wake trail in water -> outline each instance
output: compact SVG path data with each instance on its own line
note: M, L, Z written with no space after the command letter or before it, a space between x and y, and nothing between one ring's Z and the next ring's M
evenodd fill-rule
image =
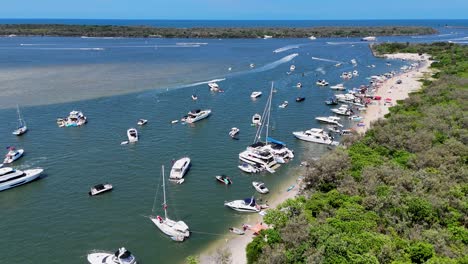
M92 48L87 47L85 48L28 48L26 49L33 50L70 50L89 51L101 51L105 50L104 48L96 47L90 47Z
M52 43L48 44L44 44L46 43L40 44L26 43L22 43L18 45L23 46L50 46L59 45L57 44L50 44Z
M275 53L279 53L293 49L297 49L303 46L309 45L311 44L295 44L291 45L288 45L284 47L279 48L273 51Z
M297 53L293 53L278 60L267 64L258 68L256 68L248 72L261 72L273 69L277 67L282 64L286 63L292 60L300 54Z
M314 60L324 61L328 62L337 63L345 63L342 61L333 60L329 59L316 57L310 57Z
M355 42L326 42L327 44L332 45L342 45L357 44L367 44L367 42L357 41Z

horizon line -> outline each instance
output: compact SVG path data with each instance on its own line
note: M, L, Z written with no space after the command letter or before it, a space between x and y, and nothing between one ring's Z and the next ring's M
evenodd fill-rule
M292 19L208 19L190 19L168 18L43 18L32 17L28 18L0 18L0 20L13 19L19 19L17 20L26 19L32 19L45 20L49 19L66 20L160 20L175 21L173 20L182 21L364 21L371 20L378 21L393 20L397 21L406 20L468 20L468 18L407 18L389 19L375 18L353 19Z

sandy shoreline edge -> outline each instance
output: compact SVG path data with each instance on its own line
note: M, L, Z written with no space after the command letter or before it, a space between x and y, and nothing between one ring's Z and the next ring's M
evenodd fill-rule
M351 128L361 133L365 133L370 127L373 122L385 116L389 112L389 108L396 104L397 100L402 100L409 97L409 94L418 90L423 86L420 80L424 78L426 74L431 73L429 68L431 64L430 56L426 54L421 55L410 53L384 54L384 58L390 60L402 60L418 62L419 66L413 68L406 72L400 73L382 82L378 87L374 95L381 96L382 100L374 102L368 106L363 116L362 122L365 126L357 126L357 123ZM247 230L245 235L240 236L236 236L229 233L212 243L198 255L200 263L216 263L215 258L217 248L224 248L230 251L232 264L247 264L246 249L247 244L251 242L254 237L252 231ZM285 201L296 196L299 192L298 177L303 171L300 167L291 169L291 173L280 187L282 191L270 197L270 207L274 208ZM262 216L258 214L252 215L246 215L243 219L247 223L253 225L262 222ZM292 190L287 191L288 186L296 185ZM385 103L386 98L390 99L391 103ZM396 80L401 80L401 84L396 84Z

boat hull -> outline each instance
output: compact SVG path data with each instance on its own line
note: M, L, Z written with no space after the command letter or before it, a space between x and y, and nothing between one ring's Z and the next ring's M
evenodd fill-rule
M19 186L28 183L37 179L38 179L43 171L43 169L32 169L28 170L23 171L26 175L17 179L0 184L0 191L2 191Z

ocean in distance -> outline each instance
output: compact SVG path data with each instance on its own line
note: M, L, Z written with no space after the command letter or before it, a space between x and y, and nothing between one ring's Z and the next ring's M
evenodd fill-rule
M273 193L286 191L282 183L286 179L300 176L296 167L306 157L319 157L329 150L324 146L295 140L291 132L316 127L326 127L313 120L317 116L330 115L330 110L323 102L334 93L328 88L315 86L316 79L327 79L332 85L343 81L339 78L340 72L358 69L360 76L345 82L345 86L352 87L368 83L366 77L398 69L409 62L392 61L389 67L386 60L373 57L366 43L353 39L268 39L137 39L115 38L5 37L0 39L0 125L0 147L14 145L25 149L25 156L14 165L21 169L44 167L47 176L38 181L0 193L1 234L6 245L0 248L2 259L14 263L86 263L86 254L95 249L112 250L125 245L144 263L181 263L186 256L196 254L227 232L228 227L241 223L245 216L224 207L223 201L249 197L256 193L250 182L257 180L264 181ZM295 150L296 158L273 174L248 175L238 171L238 153L254 140L255 128L250 125L252 114L261 113L266 102L266 96L251 101L250 92L257 90L268 93L271 81L275 83L276 92L273 98L271 135ZM148 218L156 195L156 213L161 214L160 166L165 164L168 172L172 160L186 155L192 157L193 165L182 185L167 183L169 215L185 221L194 232L187 242L179 244L173 242L161 233ZM381 37L379 41L426 42L467 40L468 30L439 27L438 35L412 37ZM82 110L90 122L81 128L58 128L54 119L67 115L73 109ZM169 123L195 108L212 109L212 116L192 126ZM127 129L135 126L139 118L149 119L148 125L139 129L142 139L136 144L121 146ZM20 138L10 135L16 124L16 104L19 104L30 131ZM115 190L100 197L88 197L89 187L104 182L113 183ZM231 187L218 184L213 177L221 174L230 175L234 183ZM211 93L206 82L217 78L224 93ZM233 126L241 129L239 140L232 140L227 134ZM285 110L277 107L285 99L291 103ZM296 96L307 97L303 103L293 102ZM297 67L293 74L287 74L292 63ZM356 59L359 64L355 69L351 64L350 59ZM197 102L190 99L193 93L199 95ZM299 81L304 85L301 89L295 87ZM257 66L251 70L249 63Z

